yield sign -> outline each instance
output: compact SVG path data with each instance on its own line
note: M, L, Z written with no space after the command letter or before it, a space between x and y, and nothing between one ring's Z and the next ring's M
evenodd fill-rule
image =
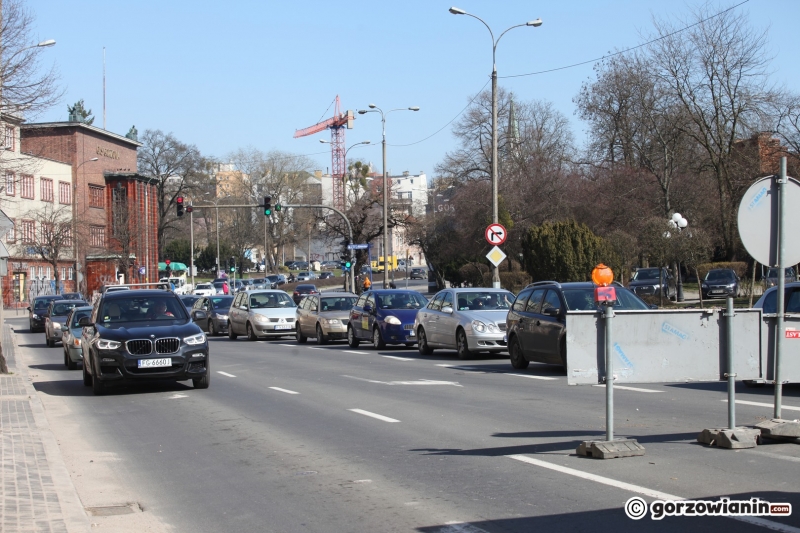
M507 232L503 225L498 223L494 223L489 225L486 229L485 233L485 237L488 243L496 246L503 244L506 240L507 236Z

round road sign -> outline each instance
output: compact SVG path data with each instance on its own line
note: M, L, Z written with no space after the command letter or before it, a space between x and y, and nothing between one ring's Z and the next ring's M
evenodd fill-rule
M506 240L507 236L507 232L506 228L502 225L498 223L494 223L489 225L486 229L485 233L485 237L488 243L497 246L503 244Z
M738 212L738 229L743 244L750 255L757 261L768 266L776 266L778 242L777 231L778 203L778 185L774 176L769 176L756 181L743 196ZM800 226L800 183L789 176L784 188L786 196L783 217L785 225L785 237L783 262L785 267L800 263L800 241L792 231Z

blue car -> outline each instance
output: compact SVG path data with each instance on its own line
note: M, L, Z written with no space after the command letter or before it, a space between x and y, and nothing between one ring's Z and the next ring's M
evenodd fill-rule
M376 349L382 349L388 344L405 344L412 347L417 341L413 327L417 311L427 305L427 301L419 292L407 290L381 290L365 291L350 311L350 316L347 332L348 345L352 348L356 348L361 341L371 342Z

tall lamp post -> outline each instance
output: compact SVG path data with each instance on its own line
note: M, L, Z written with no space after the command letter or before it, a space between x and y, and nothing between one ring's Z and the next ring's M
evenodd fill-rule
M493 58L493 68L491 76L492 86L492 145L491 168L492 194L492 209L493 223L499 223L498 196L498 169L497 152L498 148L497 109L497 80L496 57L496 49L499 42L503 35L512 29L519 27L526 26L538 27L542 25L542 21L539 17L535 20L509 27L496 39L490 27L483 19L456 7L450 7L449 12L456 15L466 15L476 19L483 23L490 33L493 44L492 54ZM493 288L500 288L499 267L495 265L493 267Z
M688 226L688 220L679 213L674 213L668 223L671 228L681 231ZM677 262L676 283L676 302L684 302L685 298L683 292L682 278L680 268L681 261L678 258Z
M216 200L205 199L205 201L213 204L215 208L216 230L216 245L217 249L216 260L216 264L217 272L215 276L216 278L219 274L219 270L221 265L220 260L219 228L219 216L218 205L219 201L229 197L231 194L226 194L225 196L221 197ZM211 193L206 191L205 195L209 195Z
M371 112L377 112L381 114L382 128L382 147L383 199L383 230L384 270L383 289L389 288L388 271L389 236L388 229L389 196L388 191L388 175L386 163L386 144L385 121L386 115L392 112L402 110L419 111L420 107L416 106L393 109L385 112L375 105L371 103L368 110L359 110L358 113L362 115Z
M347 153L353 148L360 145L367 145L371 144L371 141L367 140L365 141L359 142L352 145L345 150L344 159L344 160L346 164ZM321 143L328 144L332 143L330 141L323 139L319 139L320 144ZM347 198L345 195L345 207L346 209Z

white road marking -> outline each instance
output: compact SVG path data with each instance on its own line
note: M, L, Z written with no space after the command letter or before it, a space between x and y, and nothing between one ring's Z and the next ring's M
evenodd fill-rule
M390 385L450 385L459 387L463 387L458 382L444 381L422 379L413 381L392 381L388 382L346 375L341 376L370 383Z
M349 409L350 411L370 417L387 422L396 423L401 421L394 419L381 415L367 411L359 409Z
M185 394L177 393L167 399L177 399L189 397Z
M759 455L766 456L772 458L794 462L800 462L800 457L788 456L781 455L776 453L758 451L754 450L742 450L755 455Z
M628 390L632 391L648 393L659 393L664 391L648 389L617 385L615 384L613 388L616 389ZM607 386L604 384L592 385L595 387L600 387L604 388Z
M395 356L387 356L385 355L381 357L397 360L402 361L412 361L415 359Z
M444 527L438 529L438 533L488 533L487 531L468 523L451 521L446 523Z
M501 373L503 374L511 376L523 377L526 378L544 380L557 380L560 378L543 376L533 375L522 374L510 373Z
M369 355L369 352L365 352L348 350L345 350L342 352L346 353L350 353L362 355Z
M237 376L222 371L218 371L219 374L229 377L235 378Z
M508 458L559 472L643 495L659 500L682 500L687 499L682 497L636 485L601 476L521 455L507 455ZM728 518L786 533L800 533L800 529L757 517L737 516Z
M458 370L467 371L477 373L492 373L533 379L548 380L557 380L560 378L543 376L512 373L497 371L487 370L474 366L465 366L445 364L436 364L436 366Z
M745 405L774 408L774 404L770 403L755 402L742 400L735 400L735 403ZM782 404L782 409L800 411L800 407L789 406ZM728 399L724 399L720 401L727 403Z
M313 350L326 350L326 349L314 347L308 347L308 349Z
M300 394L297 392L293 391L277 387L268 387L271 389L277 391L283 392L289 394Z
M295 347L298 345L296 344L279 344L277 345L288 347Z

